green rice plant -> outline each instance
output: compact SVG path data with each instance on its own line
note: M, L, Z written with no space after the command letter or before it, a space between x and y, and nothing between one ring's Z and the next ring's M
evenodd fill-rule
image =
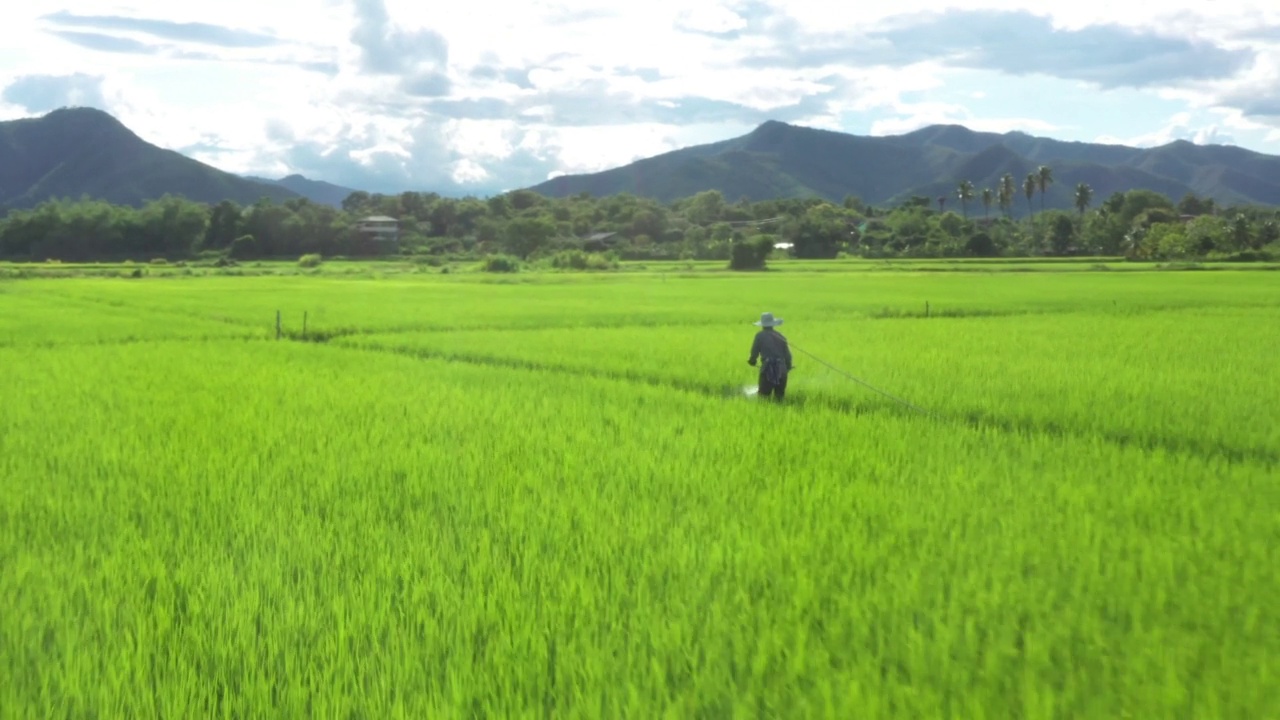
M1263 465L1175 452L1158 454L1098 440L935 424L924 418L754 404L648 385L313 345L227 342L0 351L15 388L0 409L0 593L7 611L0 615L0 705L19 715L346 716L683 716L776 713L846 717L1021 716L1260 717L1274 704L1276 510L1273 471Z
M1268 273L881 273L858 271L743 276L525 275L508 284L477 276L18 280L0 286L0 608L0 714L17 717L667 717L1266 717L1280 702L1274 658L1280 649L1277 464L1276 294ZM798 351L787 404L749 401L751 320L767 308L786 318L792 344L932 412L910 412ZM311 344L274 340L277 309L290 338L308 311Z
M338 331L481 329L742 323L768 309L799 324L880 316L925 316L927 304L931 316L1028 315L1092 312L1143 314L1168 309L1209 307L1266 308L1275 307L1274 272L1185 273L1172 272L976 274L851 271L842 273L778 272L764 278L749 274L697 275L687 278L619 273L522 273L511 278L480 274L403 274L375 280L367 276L152 278L140 283L105 283L100 279L71 279L30 284L43 294L151 312L162 311L195 318L217 318L252 326L273 325L277 310L298 322L305 311L315 327Z
M856 320L802 324L781 328L796 346L790 392L794 400L847 407L913 412L837 372L841 371L935 414L941 422L986 424L1017 430L1104 438L1154 448L1181 448L1203 453L1280 461L1280 375L1271 369L1280 353L1280 336L1259 329L1280 323L1280 310L1215 309L1145 314L1074 314L923 320ZM340 338L339 344L504 366L566 370L581 375L623 378L698 389L712 394L754 386L756 370L745 365L754 328L745 322L727 325L418 333L370 334Z

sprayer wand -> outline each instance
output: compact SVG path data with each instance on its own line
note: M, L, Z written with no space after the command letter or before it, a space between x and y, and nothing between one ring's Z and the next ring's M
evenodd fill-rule
M902 405L912 409L925 415L929 415L929 412L915 405L888 393L864 381L841 369L836 367L807 351L797 346L793 343L789 343L790 347L806 355L817 362L825 366L848 379L853 381Z

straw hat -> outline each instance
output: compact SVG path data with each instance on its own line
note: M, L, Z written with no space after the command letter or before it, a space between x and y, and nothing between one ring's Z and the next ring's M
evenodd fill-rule
M782 325L784 321L781 319L775 319L771 312L766 312L761 314L761 319L753 324L760 327L774 327Z

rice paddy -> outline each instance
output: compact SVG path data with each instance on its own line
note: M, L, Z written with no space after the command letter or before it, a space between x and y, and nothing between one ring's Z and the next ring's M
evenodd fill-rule
M497 281L475 276L106 278L0 281L0 604L0 717L419 717L1268 718L1280 707L1280 402L1280 277L1272 272L1133 272L915 273L849 271L531 276ZM785 404L752 398L751 323L765 309L782 316L797 359ZM926 410L918 413L839 374L833 366Z

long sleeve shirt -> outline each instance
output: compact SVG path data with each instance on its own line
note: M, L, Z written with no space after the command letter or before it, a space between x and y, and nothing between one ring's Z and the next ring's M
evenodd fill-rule
M749 362L754 365L759 357L763 357L766 361L777 358L784 360L789 371L792 366L792 356L786 338L776 331L771 329L763 329L756 334L752 346Z

